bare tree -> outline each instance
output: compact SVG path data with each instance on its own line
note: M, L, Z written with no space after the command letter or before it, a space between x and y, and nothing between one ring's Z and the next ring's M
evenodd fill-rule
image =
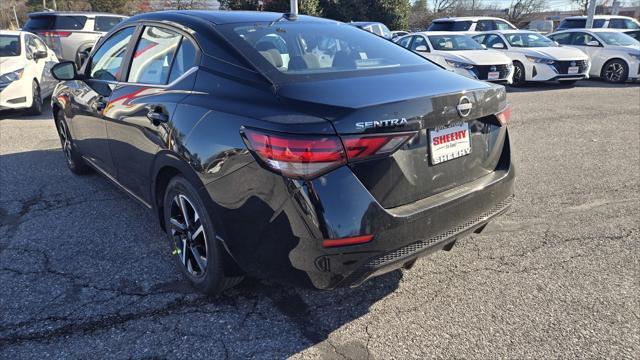
M546 8L546 0L512 0L507 18L511 22L517 25L517 24L522 22L528 19L532 15L538 13L542 11Z
M448 13L455 9L457 1L455 0L433 0L433 12L436 13Z

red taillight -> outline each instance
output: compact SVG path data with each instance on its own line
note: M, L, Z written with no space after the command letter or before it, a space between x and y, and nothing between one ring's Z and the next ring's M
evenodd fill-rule
M248 129L244 129L244 133L250 147L269 168L286 176L296 178L309 179L346 163L346 157L338 136L325 136L277 134Z
M43 36L52 36L63 37L67 37L71 35L71 32L67 31L47 31L43 32L38 33Z
M372 240L373 235L363 235L365 236L350 237L346 238L334 239L327 239L323 240L322 245L324 247L334 247L352 245L366 243Z
M347 136L343 137L343 142L346 150L347 156L349 160L357 160L373 156L383 155L392 153L396 150L416 133L403 133L395 134L391 134L364 136Z
M328 135L297 135L271 132L253 129L244 129L243 133L248 146L269 169L289 177L303 179L311 179L347 163L347 160L360 160L374 156L387 155L395 151L416 133L396 133L380 135L344 136L341 140L338 136Z
M496 114L496 116L501 126L505 126L509 123L512 111L512 108L510 104L507 107L500 112Z

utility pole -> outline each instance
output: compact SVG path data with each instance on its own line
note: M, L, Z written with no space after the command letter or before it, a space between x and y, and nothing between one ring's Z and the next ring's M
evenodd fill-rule
M593 20L596 8L597 0L590 0L589 4L588 13L587 17L586 28L593 28Z
M43 10L46 10L47 8L46 4L46 0L42 0L42 4Z
M293 15L298 15L298 1L296 0L290 0L290 14Z
M20 26L16 11L16 7L14 4L13 9L14 15L16 23L16 29L20 29Z
M53 8L56 12L57 10L57 5L56 0L52 0L53 2Z

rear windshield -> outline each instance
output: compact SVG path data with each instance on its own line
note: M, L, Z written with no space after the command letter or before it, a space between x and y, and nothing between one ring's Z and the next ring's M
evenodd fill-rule
M69 16L39 15L28 18L29 19L25 25L25 29L30 30L79 30L83 29L87 19L85 16Z
M381 73L422 69L435 69L433 65L423 58L383 38L349 25L340 23L317 23L297 21L291 22L239 24L227 24L219 27L230 43L235 45L251 63L267 76L278 82L286 82L355 76L360 74Z
M0 57L6 57L19 56L21 53L20 37L16 35L0 35Z
M447 51L462 50L485 50L480 44L470 37L465 35L432 35L428 36L430 41L432 45L435 50Z
M470 21L437 21L439 22L434 22L429 26L428 31L466 31L470 29L472 22Z
M107 32L109 31L116 25L124 19L120 17L106 16L96 16L95 21L94 30L103 32Z
M586 26L586 19L566 19L562 21L562 22L559 26L559 28L565 29L580 28L585 28ZM593 27L595 28L599 28L603 27L605 20L603 19L594 19L593 23Z

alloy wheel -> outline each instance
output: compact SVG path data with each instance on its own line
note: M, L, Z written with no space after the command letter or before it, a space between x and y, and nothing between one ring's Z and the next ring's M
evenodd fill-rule
M184 194L178 194L172 199L171 206L169 224L174 244L174 253L179 256L182 264L190 275L196 277L205 276L208 260L208 248L206 234L200 216L190 200Z
M613 62L609 64L605 70L605 78L609 81L613 82L617 82L621 81L623 73L624 73L624 66L621 64L617 62Z
M520 67L519 66L515 66L513 78L513 82L517 84L519 84L522 80L523 73Z
M58 123L58 129L61 142L62 149L68 162L72 162L72 147L66 127L65 122L61 120Z

